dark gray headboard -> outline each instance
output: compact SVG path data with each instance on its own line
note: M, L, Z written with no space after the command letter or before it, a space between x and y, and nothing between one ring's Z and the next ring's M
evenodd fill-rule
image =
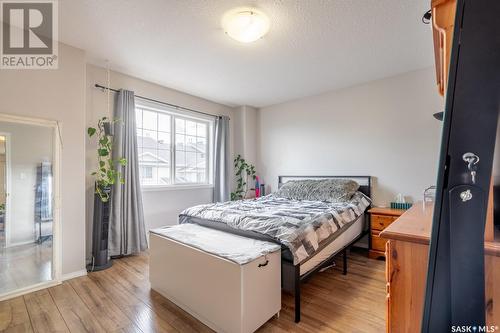
M278 186L281 187L281 185L291 180L322 179L347 179L356 181L360 186L359 191L371 198L371 176L278 176Z

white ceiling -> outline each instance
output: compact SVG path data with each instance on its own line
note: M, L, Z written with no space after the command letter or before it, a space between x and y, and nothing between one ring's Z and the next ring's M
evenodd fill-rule
M430 0L279 0L272 1L207 0L64 0L60 2L60 41L86 50L91 63L103 65L103 59L109 59L112 69L175 89L228 105L247 105L262 107L431 66L433 59L431 27L421 23L421 17L430 5ZM241 5L253 5L269 15L272 25L268 35L252 44L240 44L224 34L220 26L220 19L225 11Z

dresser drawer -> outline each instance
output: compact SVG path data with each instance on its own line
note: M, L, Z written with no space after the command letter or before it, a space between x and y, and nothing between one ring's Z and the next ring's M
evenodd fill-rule
M371 214L371 226L372 230L376 230L381 231L383 230L398 218L398 217L394 216L380 215ZM385 252L385 248L381 250Z
M381 251L383 254L386 250L386 243L388 241L378 236L380 232L375 230L372 230L371 237L371 248L374 250Z

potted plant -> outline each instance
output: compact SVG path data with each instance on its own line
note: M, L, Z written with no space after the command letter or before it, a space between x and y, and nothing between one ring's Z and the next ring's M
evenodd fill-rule
M248 179L256 180L256 174L254 166L246 162L247 161L238 154L234 160L235 173L236 179L236 187L235 191L231 193L231 200L240 200L246 197L248 190Z
M93 260L89 268L92 271L104 269L112 265L108 257L108 240L109 224L111 209L111 192L112 186L118 183L123 185L124 179L119 169L127 164L127 160L121 157L113 158L112 153L113 138L111 134L111 127L115 121L111 121L106 116L98 120L97 127L89 127L86 132L90 138L96 137L98 146L97 149L97 155L98 163L97 170L90 174L95 177L94 205L93 226L93 240L92 244L93 248L92 254Z

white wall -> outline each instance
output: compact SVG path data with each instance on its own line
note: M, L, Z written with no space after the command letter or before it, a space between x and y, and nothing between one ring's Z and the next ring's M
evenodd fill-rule
M259 109L259 154L258 173L263 175L263 181L276 190L278 175L370 175L375 177L373 198L376 205L388 205L397 193L402 193L412 200L420 200L424 189L436 182L438 154L440 143L441 123L433 118L431 114L443 110L443 99L438 96L435 86L434 69L429 68L361 85L295 101Z
M235 154L239 154L251 164L256 164L258 151L257 148L258 136L257 127L257 119L258 109L248 106L242 106L235 109L235 118L234 123L235 131L234 140Z
M62 259L62 273L67 274L79 271L85 268L85 204L84 186L85 178L85 156L84 151L85 129L85 55L82 50L59 44L59 70L0 70L0 113L60 121L63 146L62 150L61 195Z
M213 192L212 188L196 189L158 190L143 191L143 199L146 227L148 229L177 223L178 214L184 209L193 205L212 202ZM228 115L231 119L229 126L233 126L235 112L232 108L200 98L148 82L116 72L111 72L111 84L112 88L121 88L134 91L136 95L143 96L216 115ZM87 72L86 89L87 93L86 126L95 126L99 118L108 115L106 109L106 94L94 87L95 82L106 86L106 69L87 64ZM86 192L87 248L87 257L90 253L93 206L93 179L90 174L96 165L96 145L94 141L87 138L86 145ZM231 130L230 137L233 143L233 130Z
M42 162L53 162L53 129L48 127L0 122L0 132L10 134L8 144L10 148L10 181L11 185L9 214L10 218L7 222L10 236L9 242L9 246L12 246L34 242L35 238L35 213L35 191L37 168Z

